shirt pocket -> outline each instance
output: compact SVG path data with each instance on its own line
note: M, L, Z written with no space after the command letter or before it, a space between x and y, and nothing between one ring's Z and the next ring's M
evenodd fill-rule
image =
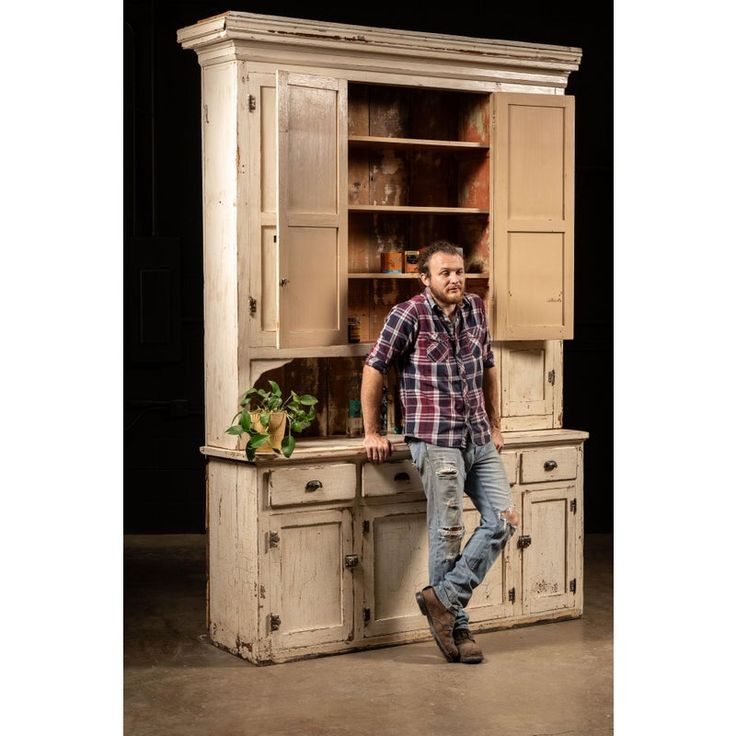
M447 334L441 333L424 333L419 335L418 342L421 356L429 362L434 364L448 362L451 351L449 338Z
M471 327L464 331L461 342L462 346L462 354L465 360L482 360L483 352L483 335L484 331L482 327Z

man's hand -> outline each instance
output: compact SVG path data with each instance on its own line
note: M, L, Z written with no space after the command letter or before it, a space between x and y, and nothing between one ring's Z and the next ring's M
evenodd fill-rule
M375 433L366 434L363 442L366 452L368 460L374 463L381 463L387 460L390 456L392 452L391 444L386 437Z
M496 448L499 452L503 449L504 445L504 440L500 428L496 427L492 427L491 430L492 440Z

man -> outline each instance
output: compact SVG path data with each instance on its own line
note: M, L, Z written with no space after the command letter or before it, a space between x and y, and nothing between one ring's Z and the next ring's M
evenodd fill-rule
M465 292L464 262L455 245L440 240L421 251L417 266L425 292L393 307L374 346L364 364L361 393L365 433L364 445L370 462L385 462L393 451L387 438L380 434L380 405L383 376L393 364L398 372L406 440L421 478L427 501L427 522L429 538L429 586L416 593L417 602L439 647L449 662L479 663L484 656L471 634L465 609L473 592L518 526L518 515L512 504L510 490L498 453L503 447L498 410L498 382L482 298ZM468 494L482 519L461 552L463 535L463 492Z

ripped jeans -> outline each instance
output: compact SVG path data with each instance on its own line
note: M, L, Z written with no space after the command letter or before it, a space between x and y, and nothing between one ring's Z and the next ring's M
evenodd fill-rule
M501 514L512 507L511 493L499 454L492 441L479 447L469 440L466 449L439 446L411 438L406 438L414 462L420 474L427 499L427 523L429 538L429 580L442 604L456 615L455 629L468 628L469 619L464 609L471 597L473 589L479 585L509 539L516 530ZM481 516L481 521L461 551L461 545L465 530L463 520L463 495L465 491Z

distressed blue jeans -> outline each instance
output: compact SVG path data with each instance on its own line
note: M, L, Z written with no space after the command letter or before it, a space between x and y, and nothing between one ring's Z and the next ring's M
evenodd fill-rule
M456 615L455 629L468 628L469 619L464 609L471 597L473 589L478 586L516 529L501 514L512 507L511 492L499 454L492 442L481 446L474 445L469 439L467 448L442 447L411 438L406 438L414 462L420 474L427 499L427 522L429 541L429 580L442 604ZM463 521L463 493L468 495L481 517L481 522L461 550L465 529Z

